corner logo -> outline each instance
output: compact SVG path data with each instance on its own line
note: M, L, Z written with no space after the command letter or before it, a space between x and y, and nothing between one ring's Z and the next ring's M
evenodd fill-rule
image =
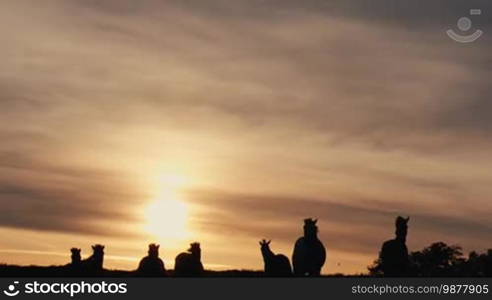
M452 29L448 29L447 33L450 38L457 42L464 43L469 43L473 42L482 36L483 31L478 29L472 33L465 35L457 33ZM462 17L458 20L457 25L458 29L460 29L461 33L466 33L470 30L472 26L472 22L470 18L466 17ZM481 9L470 9L470 15L481 15L482 13Z
M14 284L10 284L7 289L3 291L4 294L10 297L12 297L16 296L21 292L18 290L16 290L16 285L19 284L19 281L14 281Z

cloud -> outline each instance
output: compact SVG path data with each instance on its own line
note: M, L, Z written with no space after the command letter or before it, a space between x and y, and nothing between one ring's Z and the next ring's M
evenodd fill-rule
M16 154L2 153L0 157L0 169L9 176L0 176L0 198L2 202L2 217L0 221L0 226L15 228L21 228L59 232L70 232L80 234L85 234L115 236L131 236L141 234L123 225L127 222L140 222L138 215L132 211L132 207L139 207L141 201L145 203L146 195L138 192L129 184L118 178L116 174L94 169L71 168L46 164L31 160ZM109 220L114 224L120 224L120 227L116 226L107 227L102 225Z

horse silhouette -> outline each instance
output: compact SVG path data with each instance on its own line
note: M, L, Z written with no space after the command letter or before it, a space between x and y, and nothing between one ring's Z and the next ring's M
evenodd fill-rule
M317 235L318 231L318 227L316 225L317 221L310 218L304 220L304 236L300 238L296 241L292 257L294 273L297 276L319 276L321 272L321 269L325 262L326 258L326 251L321 241L319 240Z
M405 218L399 216L396 218L395 225L396 229L395 234L396 235L395 239L389 240L383 243L380 253L381 270L385 276L393 277L404 276L408 274L409 265L408 250L406 244L406 239L408 228L409 217Z
M81 265L84 272L92 275L93 274L98 274L102 272L103 271L104 251L105 246L98 244L92 246L93 253L89 258L82 260Z
M148 255L141 260L138 267L137 272L139 275L149 277L159 277L166 276L166 272L164 263L159 257L159 249L160 245L150 244L148 248Z
M174 272L175 276L186 277L196 277L201 276L204 270L201 260L201 251L199 243L192 243L189 248L187 252L180 253L175 259L175 265Z
M287 276L291 276L292 272L289 259L285 255L281 254L274 254L270 248L271 240L267 241L264 239L258 243L261 245L261 252L263 257L265 274L268 276L281 277Z
M70 249L71 253L71 262L64 266L66 274L66 275L73 276L80 276L84 275L82 271L82 270L81 250L82 249L74 247Z
M71 248L71 264L69 264L73 267L79 267L81 264L81 249L79 248Z

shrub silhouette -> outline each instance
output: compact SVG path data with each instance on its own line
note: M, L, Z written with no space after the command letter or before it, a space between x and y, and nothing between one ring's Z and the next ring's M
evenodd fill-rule
M318 227L316 225L317 221L310 218L304 220L304 236L300 238L296 241L292 257L294 273L297 276L319 276L321 272L321 269L325 262L326 258L326 251L321 241L319 240L317 235L318 231Z
M264 239L259 242L261 247L261 251L264 262L264 270L266 275L269 276L279 277L290 276L292 275L292 272L289 259L285 255L281 254L275 254L271 251L270 246L271 241L267 241Z
M488 277L492 277L492 249L488 249L487 253L480 254L474 251L470 252L467 260L462 268L462 274L465 276L473 276Z
M166 276L166 272L164 263L159 257L159 249L160 245L154 244L150 244L148 247L148 254L146 257L142 258L140 262L136 273L140 276L151 277L159 277Z
M441 241L430 245L429 247L425 248L421 251L412 252L410 256L412 275L428 277L438 277L459 275L459 270L464 267L465 260L460 246L449 246Z
M454 245L450 246L443 242L436 242L419 251L412 252L409 256L408 276L425 277L488 277L492 276L492 248L485 253L479 254L473 251L469 253L467 258L463 256L461 247ZM376 276L384 275L382 270L381 259L377 259L372 265L368 267L371 276Z
M175 263L174 274L175 276L184 277L197 277L203 275L204 269L201 260L201 251L199 243L192 243L189 248L187 252L180 253L175 259Z

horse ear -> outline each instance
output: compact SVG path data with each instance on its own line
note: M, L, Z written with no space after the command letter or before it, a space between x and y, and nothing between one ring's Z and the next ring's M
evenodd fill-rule
M270 239L267 243L268 246L271 242L271 241Z
M407 224L410 218L409 215L405 220L405 221Z
M94 250L97 248L93 245L92 248Z
M316 224L318 220L319 219L314 219L313 223Z

